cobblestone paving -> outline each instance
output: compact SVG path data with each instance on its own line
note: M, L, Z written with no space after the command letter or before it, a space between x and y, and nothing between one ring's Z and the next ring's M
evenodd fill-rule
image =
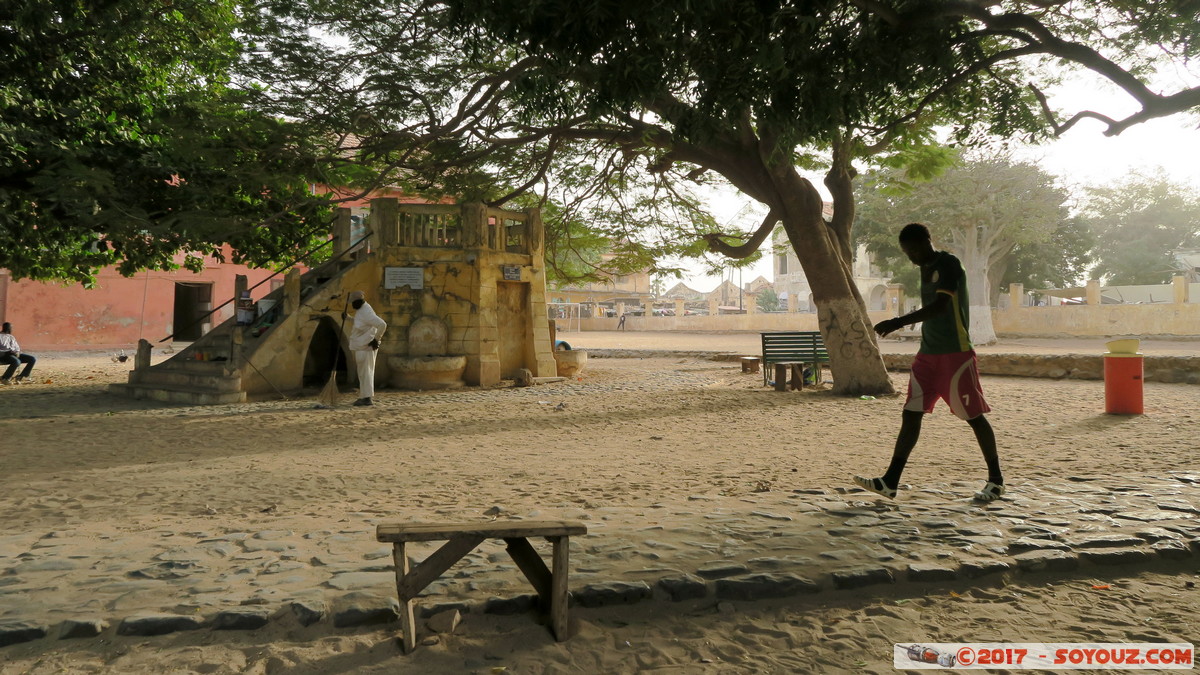
M577 606L592 607L654 598L665 601L704 597L751 600L896 583L918 584L1043 572L1096 576L1113 567L1192 565L1200 552L1200 473L1183 470L1154 477L1132 473L1033 482L1014 488L1003 501L982 506L965 500L979 485L953 481L932 489L902 489L899 501L889 503L852 487L786 490L763 485L760 492L687 494L637 506L586 503L545 513L538 510L495 510L497 519L567 518L585 521L590 534L571 540L571 586ZM338 514L319 532L302 528L309 520L278 516L268 529L209 528L202 517L172 519L171 524L138 533L118 528L2 530L0 537L0 646L38 638L95 636L112 624L121 634L150 635L202 627L248 629L272 620L324 621L336 628L392 620L397 617L390 547L374 542L374 525L389 517L378 509ZM498 541L488 541L427 589L420 601L427 615L448 607L498 613L522 611L532 602L526 583ZM585 384L569 382L519 390L475 390L421 395L420 405L448 404L460 409L497 400L547 406L601 392L650 394L670 389L704 388L727 375L705 364L682 363L674 369L648 371L635 380ZM311 400L204 407L204 415L298 410L312 405ZM189 414L189 409L148 407L136 413L148 418ZM416 398L383 398L380 413L412 407ZM153 549L129 543L149 534L158 538ZM422 560L436 545L413 546L413 558ZM442 512L431 506L430 521Z

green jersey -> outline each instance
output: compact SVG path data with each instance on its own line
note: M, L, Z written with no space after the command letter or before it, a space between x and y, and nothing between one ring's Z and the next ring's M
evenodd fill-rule
M968 330L969 322L969 298L965 275L960 261L950 253L938 251L930 263L920 266L921 280L921 298L923 307L932 305L940 292L948 295L951 302L950 310L922 322L921 353L940 354L966 352L973 349Z

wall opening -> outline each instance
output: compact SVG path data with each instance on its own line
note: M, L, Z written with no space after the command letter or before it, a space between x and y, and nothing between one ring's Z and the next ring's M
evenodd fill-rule
M331 373L336 372L337 384L346 384L348 380L347 356L342 345L339 327L329 316L322 316L310 341L304 364L303 387L323 387L328 381Z
M173 339L177 341L195 341L204 335L212 326L212 316L205 317L212 308L212 283L175 282L173 313Z

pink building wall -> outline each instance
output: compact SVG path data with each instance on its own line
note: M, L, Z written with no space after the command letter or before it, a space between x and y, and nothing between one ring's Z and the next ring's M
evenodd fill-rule
M176 283L212 283L212 307L216 307L233 297L236 274L247 275L249 287L271 276L271 270L251 269L242 265L224 264L210 258L206 262L206 269L198 274L186 270L141 272L133 277L123 277L113 268L107 268L98 273L96 287L89 289L77 284L67 285L26 280L12 281L7 270L0 270L0 318L13 324L13 331L24 350L133 348L142 337L155 344L175 331L174 318ZM233 315L234 307L231 303L213 315L211 322L214 327ZM258 300L271 291L273 284L268 282L251 291L252 298Z
M271 276L272 271L220 263L208 257L204 272L196 274L186 270L141 272L130 278L123 277L112 267L98 273L96 286L90 290L78 284L67 285L26 280L12 281L7 270L0 269L0 320L12 322L15 334L23 349L35 350L102 349L127 349L135 347L139 339L144 338L155 344L183 327L174 325L176 283L212 283L212 308L233 298L235 275L246 275L250 287ZM362 212L374 197L395 197L406 203L423 203L427 201L386 186L364 198L341 204ZM214 313L211 320L214 327L233 315L235 306L231 303ZM312 190L347 197L354 193L315 184ZM257 301L271 291L274 284L268 282L250 292ZM454 203L447 196L441 203ZM282 284L283 274L274 278ZM183 262L180 254L175 262Z

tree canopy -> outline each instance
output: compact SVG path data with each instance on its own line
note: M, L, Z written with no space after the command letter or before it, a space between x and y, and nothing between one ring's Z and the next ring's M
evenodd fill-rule
M1134 174L1115 184L1087 188L1084 199L1084 218L1096 235L1095 257L1097 262L1092 271L1093 278L1103 279L1107 285L1137 285L1166 283L1179 269L1172 254L1174 250L1200 247L1200 197L1196 196L1194 187L1171 180L1160 172L1152 174Z
M97 268L116 263L126 275L147 268L171 268L178 252L194 253L184 262L196 268L203 254L222 254L222 244L232 244L238 260L266 264L306 248L311 236L329 231L320 217L323 200L309 194L315 156L288 122L244 108L244 97L227 85L241 48L233 33L238 22L232 0L173 0L169 2L102 2L91 0L10 3L14 10L0 18L0 234L0 264L16 278L90 280Z
M995 282L1012 261L1017 246L1021 246L1028 261L1031 251L1055 245L1055 235L1069 226L1068 195L1055 178L1031 163L1014 162L1003 154L961 159L943 173L927 181L912 183L903 171L892 169L869 174L860 186L858 235L868 242L868 249L876 254L882 267L889 270L915 269L899 251L896 237L900 226L909 222L922 222L930 228L936 248L950 251L961 260L967 276L971 306L971 337L980 344L995 341L990 312ZM906 284L909 294L917 295L920 282ZM1062 252L1052 252L1051 257L1062 257Z
M850 272L854 176L868 162L936 169L935 132L966 146L997 136L1033 142L1071 129L1082 119L1099 120L1109 132L1200 106L1200 90L1184 66L1179 87L1161 94L1151 82L1156 70L1195 58L1200 50L1197 0L1159 2L1051 0L804 0L648 2L609 0L249 0L237 6L188 0L137 6L131 0L38 3L7 30L4 56L15 56L14 75L26 70L53 83L91 83L86 95L37 88L22 111L50 105L65 128L47 139L21 140L42 128L41 120L13 125L19 141L4 170L36 174L19 186L7 224L9 265L40 274L94 261L78 252L101 231L118 243L126 268L163 263L168 248L226 239L243 254L267 253L310 224L295 203L308 182L359 188L396 185L413 192L506 204L528 194L547 201L559 187L573 194L557 202L614 240L622 253L644 262L711 250L736 259L754 254L778 224L784 228L811 285L840 393L880 393L891 388ZM1117 86L1136 103L1136 112L1119 117L1101 111L1059 110L1048 93L1064 72L1085 71ZM730 184L765 208L762 221L747 232L723 227L708 214L697 191L714 182ZM90 157L83 170L63 175L60 163L20 156L31 148L47 152L64 138L70 157ZM822 172L835 206L828 221L808 171ZM45 253L46 269L12 255L22 246ZM97 100L79 120L62 102ZM44 225L29 235L16 224L37 216ZM41 41L51 45L48 60L29 56ZM135 102L111 120L106 115L119 102ZM23 96L19 79L4 96ZM82 185L82 199L63 197Z
M334 4L283 0L257 6L250 78L270 83L259 102L279 115L316 122L354 138L355 156L416 189L469 194L472 181L486 175L495 187L481 196L499 205L526 191L545 195L567 175L604 219L619 217L632 251L695 254L704 247L736 259L754 254L777 225L782 225L811 283L839 391L869 393L891 390L861 301L850 277L854 163L866 161L935 168L940 158L928 150L937 128L962 145L997 136L1034 141L1071 128L1081 119L1100 119L1111 134L1139 121L1196 107L1200 91L1186 82L1178 92L1157 94L1146 82L1156 63L1197 55L1195 0L1175 0L1151 6L1124 0L1097 2L814 0L643 2L559 0L350 0ZM1045 92L1069 69L1087 70L1123 88L1138 104L1138 112L1120 119L1095 111L1057 111ZM696 199L695 187L724 180L766 207L762 222L747 232L723 231ZM832 218L823 220L820 194L800 170L821 171L834 203Z

